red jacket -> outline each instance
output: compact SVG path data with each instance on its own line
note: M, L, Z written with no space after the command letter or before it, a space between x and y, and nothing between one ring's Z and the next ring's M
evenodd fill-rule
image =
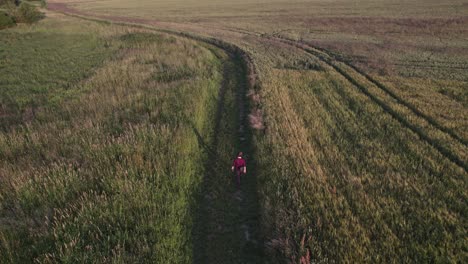
M246 166L246 164L245 160L241 157L237 157L233 162L233 165L232 166L237 170L241 168Z

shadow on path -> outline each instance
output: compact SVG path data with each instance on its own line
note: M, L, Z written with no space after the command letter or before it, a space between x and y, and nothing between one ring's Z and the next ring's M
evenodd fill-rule
M263 242L260 235L258 206L254 154L250 144L250 132L246 125L246 109L248 109L248 102L246 102L247 72L241 58L235 54L230 54L229 59L223 62L223 78L218 97L213 135L209 140L204 140L197 129L192 128L200 144L206 152L207 158L205 165L205 172L197 199L197 203L193 209L195 221L192 234L193 240L193 252L195 263L263 263ZM233 173L231 171L231 160L239 150L247 154L248 174L243 177L240 191L235 188Z

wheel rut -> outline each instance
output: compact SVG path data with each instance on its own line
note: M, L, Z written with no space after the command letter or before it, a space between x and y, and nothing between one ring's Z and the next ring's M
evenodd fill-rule
M402 125L410 130L418 136L420 140L425 142L431 146L439 153L447 159L468 173L468 162L458 155L449 147L441 143L438 139L431 136L427 133L421 127L409 120L413 119L406 117L399 113L391 106L375 94L365 85L352 76L349 72L336 64L335 62L343 63L346 66L355 74L362 77L376 87L397 104L409 110L409 114L429 124L429 128L436 130L448 137L448 142L449 146L454 146L460 149L462 153L467 153L467 144L465 140L454 133L450 130L441 125L433 119L425 114L409 103L404 100L381 83L373 78L369 75L350 63L342 60L333 55L327 50L297 41L276 37L271 37L260 34L251 33L250 35L265 39L273 40L299 49L311 55L330 67L355 87L372 101L380 107Z
M230 47L224 49L229 57L223 64L223 80L220 87L216 112L214 121L215 123L208 161L205 166L206 174L202 183L201 198L198 204L200 208L197 223L196 221L194 238L198 241L194 247L195 263L262 263L264 258L262 236L260 232L259 210L257 194L256 179L255 152L251 145L251 132L247 122L247 112L249 108L246 94L251 84L248 79L254 69L249 62L250 58L241 50ZM230 169L231 165L229 157L233 158L238 150L245 152L249 170L247 175L242 179L241 190L235 188L234 179ZM227 160L220 158L224 152L221 142L231 144L230 155ZM216 43L217 47L223 47L220 43Z
M391 115L394 119L417 135L421 140L426 142L439 152L443 156L461 168L468 172L468 166L467 162L463 160L450 149L440 143L435 139L431 137L426 133L417 125L413 123L396 111L384 101L378 98L375 94L371 93L367 87L354 78L347 72L322 55L315 51L308 48L299 48L314 56L331 67L348 81L356 87L371 100L382 108L386 112ZM393 99L399 104L410 110L412 114L422 119L438 130L442 133L446 134L454 140L456 144L460 145L465 150L467 146L466 141L442 126L432 119L402 99L383 85L355 66L348 63L344 63L349 67L380 89ZM331 56L327 53L328 56Z
M303 49L311 54L324 60L327 60L329 65L333 62L324 58L319 52L321 52L325 55L330 57L337 61L342 63L351 68L366 79L399 103L404 106L411 110L415 115L427 121L431 125L441 131L445 133L466 147L468 145L468 141L462 138L456 134L451 130L443 126L431 117L424 113L395 93L385 85L351 63L339 57L334 55L330 52L324 49L314 46L310 48L317 50L316 51L309 49Z
M195 240L193 255L196 263L261 263L263 258L263 250L259 232L259 219L256 192L256 183L253 171L255 171L249 139L249 131L245 124L246 108L245 98L246 72L238 53L229 53L230 58L223 63L223 80L219 91L217 108L214 121L215 125L212 142L209 146L208 158L205 165L206 174L203 179L197 205L197 211L193 236ZM229 157L225 157L222 143L229 143L248 154L249 175L242 182L241 190L236 189L230 169L230 162ZM200 144L205 144L203 139L199 137ZM228 122L235 119L237 122ZM229 155L234 156L232 151Z

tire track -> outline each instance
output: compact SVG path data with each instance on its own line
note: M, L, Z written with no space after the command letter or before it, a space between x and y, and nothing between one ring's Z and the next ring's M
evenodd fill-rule
M440 144L429 136L417 126L401 115L377 96L370 92L368 88L363 85L348 73L333 62L334 56L330 55L323 49L312 47L306 44L276 37L272 38L264 37L266 38L275 40L297 48L315 57L332 68L349 82L357 88L370 99L401 124L409 129L417 135L422 140L430 145L446 158L461 168L468 172L468 164L455 154L451 150ZM447 134L459 144L465 147L467 146L466 142L462 139L450 132L432 119L422 113L413 106L406 102L379 82L353 65L345 62L341 62L362 76L367 80L375 85L387 95L394 99L398 104L402 105L411 111L411 113L424 120L438 130L443 133Z
M276 36L272 37L264 34L235 29L227 29L227 30L261 38L278 41L293 46L306 52L318 58L322 61L336 70L338 66L334 65L332 61L327 56L349 67L362 76L368 81L384 92L398 103L406 107L418 117L423 119L428 123L437 129L446 134L465 147L468 147L468 140L461 137L448 128L440 124L433 118L425 114L410 103L406 101L400 96L399 96L386 86L377 80L337 54L334 53L322 48L305 43Z
M412 111L417 116L424 119L430 124L434 127L447 134L460 143L466 147L468 146L468 141L462 138L446 127L440 124L435 120L431 117L425 114L418 109L414 106L406 101L400 96L399 96L386 86L357 67L348 61L335 55L330 55L325 49L319 48L314 46L313 48L322 52L351 68L358 73L366 78L370 82L383 91L398 102L399 104L403 105Z

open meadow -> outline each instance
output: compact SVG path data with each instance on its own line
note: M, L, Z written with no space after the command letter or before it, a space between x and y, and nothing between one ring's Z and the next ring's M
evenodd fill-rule
M33 25L20 25L0 31L0 260L13 263L33 260L39 263L65 262L256 263L461 263L468 262L467 218L468 206L468 5L463 1L413 1L243 0L239 1L211 0L194 1L50 0L46 18ZM246 151L249 170L241 192L236 192L230 177L230 160L238 150Z

